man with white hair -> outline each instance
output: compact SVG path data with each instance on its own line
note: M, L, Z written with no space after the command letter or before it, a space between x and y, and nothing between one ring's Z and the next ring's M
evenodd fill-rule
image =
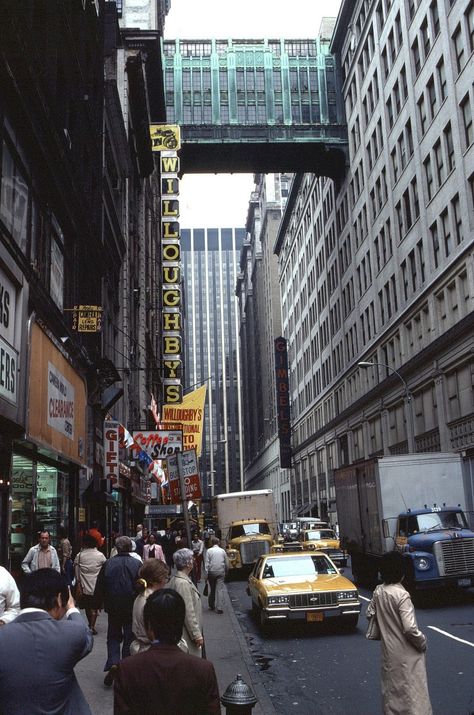
M131 556L132 546L132 539L127 536L118 536L115 541L117 555L104 564L97 580L95 595L103 604L108 616L107 647L108 656L104 669L107 673L104 679L104 684L108 686L112 685L120 660L130 655L130 646L133 639L132 624L132 616L134 600L136 595L135 587L141 563ZM122 651L120 654L120 646L122 642Z

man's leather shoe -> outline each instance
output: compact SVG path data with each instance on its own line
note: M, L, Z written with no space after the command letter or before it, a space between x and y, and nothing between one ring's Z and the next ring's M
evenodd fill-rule
M219 614L223 614L223 610L217 609L216 608L216 613Z
M112 665L110 669L107 673L104 678L104 685L111 687L118 669L118 665Z

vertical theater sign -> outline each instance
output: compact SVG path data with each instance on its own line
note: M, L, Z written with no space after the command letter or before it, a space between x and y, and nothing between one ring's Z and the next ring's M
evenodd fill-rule
M179 163L178 150L180 146L180 133L178 125L151 125L150 130L153 152L160 152L161 178L161 196L162 246L161 250L162 266L162 354L163 404L179 404L182 400L182 298L181 275L181 252L179 214Z

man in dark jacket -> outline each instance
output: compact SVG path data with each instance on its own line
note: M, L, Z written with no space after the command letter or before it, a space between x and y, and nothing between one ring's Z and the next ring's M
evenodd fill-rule
M133 639L132 626L132 614L134 601L136 594L135 585L137 580L141 562L130 555L132 548L132 540L127 536L116 537L115 544L118 554L104 564L98 576L95 592L97 599L102 602L108 615L107 648L108 657L104 669L107 673L104 679L104 684L110 686L113 682L120 659L130 656L130 646ZM120 646L122 642L122 652L120 655Z
M178 593L170 589L161 589L149 595L144 608L145 626L152 642L150 649L125 660L119 666L114 685L114 715L169 715L174 712L183 715L217 715L221 712L217 679L212 662L182 652L177 645L181 637L185 616L185 602Z

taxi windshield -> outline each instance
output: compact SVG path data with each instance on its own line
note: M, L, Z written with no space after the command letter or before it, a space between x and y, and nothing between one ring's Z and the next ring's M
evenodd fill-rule
M302 576L309 577L320 574L337 574L337 570L325 556L321 555L315 556L302 556L300 557L267 559L264 566L262 575L262 579L269 578L297 577Z
M336 535L334 531L330 529L324 529L322 530L310 530L306 532L306 539L309 540L337 539Z

